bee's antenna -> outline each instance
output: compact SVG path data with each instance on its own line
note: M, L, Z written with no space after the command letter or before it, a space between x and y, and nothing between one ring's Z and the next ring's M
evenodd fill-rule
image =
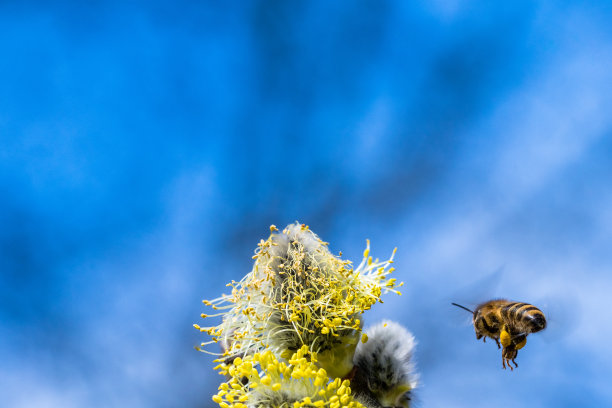
M473 314L474 312L471 310L463 306L456 303L450 303L453 305L463 309Z

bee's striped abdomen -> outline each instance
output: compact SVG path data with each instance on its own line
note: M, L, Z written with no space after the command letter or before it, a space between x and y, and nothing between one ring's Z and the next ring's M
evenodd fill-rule
M503 307L501 311L501 315L506 322L510 327L514 327L528 333L534 333L543 330L546 326L546 319L542 311L536 307L530 304L518 302L514 302Z

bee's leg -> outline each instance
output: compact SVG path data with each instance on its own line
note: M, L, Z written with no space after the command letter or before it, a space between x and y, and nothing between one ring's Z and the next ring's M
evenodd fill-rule
M486 343L486 337L483 337L483 342Z
M514 363L516 368L518 367L518 365L515 360L515 359L510 360ZM511 365L509 364L508 364L509 366Z
M507 366L510 370L510 371L514 370L510 364L510 359L509 361L506 357L502 357L502 366L504 367L504 371L505 370ZM505 363L508 362L508 364Z
M501 347L500 344L499 339L495 338L494 339L497 345L498 349L502 348Z
M510 363L510 359L508 359L505 357L503 357L503 362L504 370L506 367L506 361L507 363L507 367L510 368L511 371L513 371L513 369L514 369Z
M506 347L504 346L502 350L502 354L503 364L504 368L506 368L506 362L508 367L512 370L513 370L513 368L511 364L511 360L513 362L517 355L516 351L512 346ZM503 345L503 340L502 343Z

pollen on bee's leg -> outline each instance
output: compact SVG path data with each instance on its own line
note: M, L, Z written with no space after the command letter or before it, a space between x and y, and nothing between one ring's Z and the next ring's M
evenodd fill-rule
M505 329L501 331L500 335L500 339L501 343L504 347L508 347L511 343L511 336Z

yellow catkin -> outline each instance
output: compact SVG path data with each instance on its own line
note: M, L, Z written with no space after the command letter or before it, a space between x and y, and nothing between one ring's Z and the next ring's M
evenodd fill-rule
M390 277L395 250L389 260L381 262L370 255L370 243L368 239L361 263L357 267L330 252L326 243L320 240L306 225L292 224L281 233L273 224L270 228L271 234L267 240L261 240L255 252L253 270L241 280L227 283L232 293L213 300L203 300L204 304L218 311L214 314L201 314L202 318L220 317L221 323L216 326L201 327L195 323L195 328L212 336L212 340L201 344L200 351L209 352L205 347L218 341L226 347L216 371L231 378L212 399L222 408L242 408L251 394L283 391L299 393L309 391L296 406L361 407L350 395L349 380L342 382L339 377L345 376L339 370L349 370L352 365L352 354L345 351L346 345L356 345L360 339L365 343L368 336L361 332L361 315L381 299L382 294L389 292L400 293L395 289L403 284ZM280 264L275 249L290 236L292 244L286 249L290 254ZM222 362L238 354L242 356L227 364ZM309 350L327 350L317 356ZM286 361L280 362L276 356L282 356ZM290 338L293 343L282 343Z

